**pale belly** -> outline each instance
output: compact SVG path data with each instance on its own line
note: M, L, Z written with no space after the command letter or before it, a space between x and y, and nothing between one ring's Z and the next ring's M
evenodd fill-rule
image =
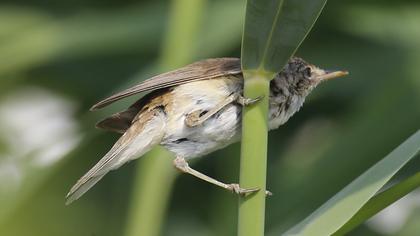
M233 103L226 106L202 124L194 127L188 127L185 123L186 116L193 111L200 110L208 111L216 106L234 92L241 91L242 85L240 81L235 79L228 80L213 80L211 86L209 87L208 81L200 81L191 83L177 87L173 92L177 98L172 100L177 103L172 105L171 114L177 114L168 117L166 133L160 145L162 145L177 156L183 157L187 159L201 156L222 148L234 142L239 141L240 136L241 106Z
M234 105L230 105L218 113L199 126L191 127L183 126L182 130L173 130L166 135L161 144L162 145L177 156L183 157L187 159L202 156L227 146L232 143L239 141L240 137L240 119L241 113L239 107Z
M186 116L190 113L199 110L207 111L215 107L221 102L234 92L238 92L242 93L242 80L234 77L230 79L213 79L209 85L209 81L199 81L190 83L176 87L172 92L174 95L173 104L171 104L168 117L166 131L161 144L163 146L176 155L187 159L202 156L224 147L240 140L241 134L241 117L242 108L239 104L233 103L226 106L202 124L194 127L188 127L185 123ZM283 101L276 103L270 102L269 129L275 129L286 122L293 114L298 109L289 109L289 113L280 111L284 106ZM299 100L291 99L290 107L300 107L303 101Z

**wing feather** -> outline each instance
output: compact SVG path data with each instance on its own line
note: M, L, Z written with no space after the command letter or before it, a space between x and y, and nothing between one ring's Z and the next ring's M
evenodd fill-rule
M139 157L151 149L155 145L159 144L164 134L166 119L164 112L158 109L155 109L141 114L141 120L137 120L121 137L104 157L83 176L79 179L66 196L66 204L69 204L81 197L85 193L107 174L109 171L117 169L122 165L130 161Z
M216 58L214 59L208 59L193 63L179 69L158 75L146 80L141 83L102 100L91 107L91 110L96 110L104 107L118 100L142 92L165 88L194 81L209 79L227 75L241 74L240 58Z
M132 121L139 111L140 110L133 107L131 107L121 112L116 113L100 121L96 124L96 127L99 128L123 134L132 125Z

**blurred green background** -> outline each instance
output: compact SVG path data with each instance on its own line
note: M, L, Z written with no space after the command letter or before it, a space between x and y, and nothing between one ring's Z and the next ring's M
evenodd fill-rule
M127 232L136 166L146 164L147 158L128 164L116 172L112 172L80 200L69 206L64 206L64 196L77 179L89 169L112 145L119 135L94 129L95 122L105 116L126 106L136 98L131 98L98 112L87 112L90 106L103 97L134 84L157 72L161 66L163 48L166 33L171 31L169 17L173 1L118 1L114 0L64 1L38 0L34 1L4 0L0 4L0 235L123 235ZM278 235L301 220L351 181L397 146L420 127L420 5L419 1L348 0L329 2L311 33L296 54L323 68L349 70L350 76L323 84L312 93L302 109L287 124L269 134L268 188L275 194L267 200L266 235ZM174 183L161 228L160 235L236 235L237 197L187 175L180 175ZM193 61L209 57L240 56L240 44L245 2L237 0L203 0L202 11L196 16L198 28L191 47ZM420 192L416 191L402 199L349 235L417 235L420 230ZM195 168L226 182L237 182L239 167L239 143L192 163ZM420 170L418 156L398 177L407 176ZM178 45L171 45L175 53Z

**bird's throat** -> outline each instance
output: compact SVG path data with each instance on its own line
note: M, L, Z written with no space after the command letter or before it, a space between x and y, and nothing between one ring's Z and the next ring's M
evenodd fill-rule
M280 126L287 122L291 116L293 116L302 106L304 102L305 98L304 96L295 95L291 95L291 96L286 97L283 101L275 102L275 100L271 100L270 102L269 113L269 129L271 130L276 129Z

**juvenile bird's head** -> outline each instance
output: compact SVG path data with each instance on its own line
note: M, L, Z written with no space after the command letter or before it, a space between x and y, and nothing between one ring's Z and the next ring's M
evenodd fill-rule
M288 91L283 91L285 94L294 95L305 97L321 82L332 79L336 78L341 77L349 73L345 71L329 71L321 69L314 65L308 63L300 58L294 57L289 61L281 72L275 78L272 83L272 89L277 90L275 89L282 90L286 89Z
M275 78L271 81L270 88L270 129L273 129L284 123L296 112L297 112L302 105L307 95L320 83L324 81L340 77L349 74L345 71L328 71L321 69L314 65L308 63L302 59L295 57L289 60L289 61L281 72L277 74Z

